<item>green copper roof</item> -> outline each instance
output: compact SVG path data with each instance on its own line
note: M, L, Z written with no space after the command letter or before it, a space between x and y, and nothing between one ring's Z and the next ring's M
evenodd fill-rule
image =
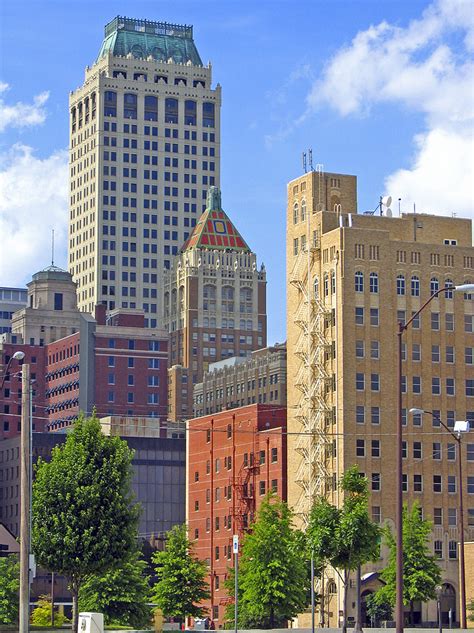
M208 191L206 209L201 216L193 231L181 249L182 252L196 248L214 250L226 250L250 253L250 249L226 214L222 209L221 202L221 194L219 188L215 187L211 187Z
M105 36L98 56L98 60L110 51L115 56L127 56L130 52L135 58L146 59L151 55L156 61L167 61L171 58L173 62L185 64L189 62L196 66L203 66L202 62L193 40L193 26L171 24L164 22L157 22L127 18L118 16L105 26Z

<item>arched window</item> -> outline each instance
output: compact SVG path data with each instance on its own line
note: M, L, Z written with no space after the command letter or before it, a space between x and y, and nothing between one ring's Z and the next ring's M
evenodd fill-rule
M158 121L158 101L157 97L150 95L146 95L144 99L144 116L145 120Z
M453 299L453 294L454 294L453 290L449 290L445 292L445 297L448 299ZM446 279L445 282L445 287L454 287L454 284L452 280L450 279Z
M104 94L104 116L109 116L117 117L117 94L113 91L107 90Z
M89 121L90 119L90 101L88 97L87 96L84 102L85 104L85 121L86 125Z
M185 100L185 125L197 125L197 105L196 101L190 100Z
M378 274L374 272L371 272L369 276L369 287L370 293L378 293L379 291L379 285Z
M439 282L438 278L434 277L432 277L430 281L430 294L433 294L439 290Z
M214 103L210 102L203 102L203 127L215 127L215 107Z
M173 98L166 98L165 101L165 123L173 123L178 124L178 100Z
M473 296L473 294L468 292L465 292L464 295L464 299L467 300L472 300ZM472 284L472 281L470 280L467 280L463 281L463 284Z
M327 592L329 595L338 593L337 592L337 587L335 582L332 579L328 581L327 586Z
M234 288L231 286L222 286L222 312L234 312Z
M71 122L72 132L75 132L76 130L76 112L77 112L75 107L74 106L71 110Z
M329 277L327 272L325 273L324 274L324 294L326 298L329 294Z
M306 203L304 199L301 203L301 220L302 222L306 220Z
M244 287L240 289L240 313L252 313L253 308L252 295L252 289L248 287Z
M171 295L171 313L173 317L176 313L177 305L177 290L175 289L173 289Z
M319 278L315 276L313 284L314 291L314 295L316 299L319 299Z
M414 296L420 296L420 281L418 276L415 275L411 277L411 295Z
M295 202L293 208L293 220L294 224L297 224L299 221L299 209L298 204L299 203Z
M143 51L142 47L138 44L134 44L131 49L131 53L134 57L138 59L142 59L144 58Z
M355 291L358 292L363 292L364 290L364 277L363 272L359 271L358 270L355 274Z
M335 294L336 290L336 277L335 272L333 269L330 274L331 286L331 293L334 294Z
M137 119L137 95L133 93L124 93L124 118Z
M405 295L406 290L405 279L404 275L399 274L396 279L397 287L397 295Z
M208 284L203 286L203 310L209 311L216 311L216 288L213 284Z

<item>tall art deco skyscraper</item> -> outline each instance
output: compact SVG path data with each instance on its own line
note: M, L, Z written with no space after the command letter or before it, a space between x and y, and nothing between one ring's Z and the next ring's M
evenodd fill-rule
M194 43L193 27L117 17L105 27L105 36L97 58L92 66L86 68L84 84L70 95L70 179L69 268L78 287L78 305L81 310L92 312L96 303L105 303L108 308L144 308L148 327L155 327L161 310L161 276L188 237L205 207L207 188L220 185L220 86L211 88L211 65L204 66Z

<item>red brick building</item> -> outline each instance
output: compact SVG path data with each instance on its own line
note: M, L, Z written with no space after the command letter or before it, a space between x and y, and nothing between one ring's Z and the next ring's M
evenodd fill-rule
M20 432L22 387L21 366L22 362L30 363L30 376L32 381L32 423L34 431L43 431L48 421L44 411L45 373L45 347L4 342L0 344L0 378L5 378L3 387L0 391L0 440L17 436ZM25 352L25 359L21 362L13 360L8 373L5 377L4 372L11 357L18 351ZM5 334L4 336L11 340L11 334Z
M226 606L230 601L223 584L229 568L233 566L232 539L234 534L242 535L249 529L262 500L270 489L286 501L287 491L286 468L286 409L279 406L254 404L188 421L187 466L187 520L190 538L195 541L195 551L198 557L208 562L210 573L209 579L211 598L206 605L218 628L223 625Z
M38 431L47 430L57 431L69 426L81 410L90 414L95 407L98 416L138 416L142 418L155 418L165 421L167 414L167 383L168 351L167 334L160 330L145 328L143 311L115 310L106 317L104 306L98 306L95 319L86 313L80 313L78 331L46 345L26 345L13 342L19 336L14 334L4 334L6 340L0 343L0 366L5 367L14 352L20 350L26 352L24 362L30 363L33 397L33 429ZM19 434L21 414L21 364L14 361L0 393L0 440Z

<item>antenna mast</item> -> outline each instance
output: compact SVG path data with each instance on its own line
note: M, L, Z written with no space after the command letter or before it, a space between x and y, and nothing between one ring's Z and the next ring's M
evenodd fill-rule
M52 229L52 235L51 252L51 265L54 266L54 229Z

